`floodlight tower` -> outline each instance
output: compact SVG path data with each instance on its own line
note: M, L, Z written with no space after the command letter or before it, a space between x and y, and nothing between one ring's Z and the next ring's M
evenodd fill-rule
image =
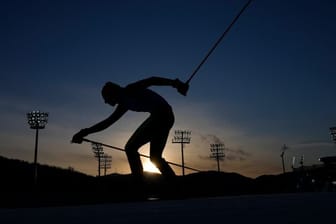
M29 124L31 129L35 129L36 131L35 138L35 142L34 161L34 180L35 186L37 183L37 162L38 144L38 139L39 129L44 129L48 121L48 113L44 112L40 112L39 110L35 111L34 111L27 113L28 124Z
M98 163L98 176L100 176L101 163L101 159L104 153L103 151L103 147L102 144L98 143L92 143L92 149L94 153L95 157L96 159L97 157Z
M191 136L190 138L191 132L192 131L182 130L175 130L175 135L172 141L172 143L177 143L181 144L181 148L182 162L182 174L183 176L185 175L184 168L185 170L184 163L184 144L189 144L190 142Z
M330 132L331 138L335 144L336 142L336 126L334 127L330 127Z
M224 151L225 147L223 143L216 143L214 144L210 144L210 152L211 150L210 158L218 160L217 161L217 167L219 173L220 171L220 164L219 162L223 160L225 156Z
M285 152L288 148L288 147L285 143L282 147L282 152L280 156L282 160L283 173L287 172L285 170L284 156Z
M104 176L106 176L106 172L108 168L109 170L111 167L112 160L112 156L110 156L106 154L103 154L101 158L102 160L100 165L101 169L104 169Z
M302 168L303 170L304 164L304 155L302 155L300 159L301 170Z

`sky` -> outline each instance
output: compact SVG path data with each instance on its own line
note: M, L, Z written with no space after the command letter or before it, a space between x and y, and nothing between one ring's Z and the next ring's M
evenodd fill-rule
M1 26L0 45L0 156L32 162L34 157L35 132L28 126L26 112L37 110L50 113L46 129L40 130L38 163L66 168L71 167L78 171L92 175L97 175L97 164L89 143L71 144L70 140L75 133L102 120L111 114L114 109L103 102L100 92L105 82L112 81L124 86L132 82L152 76L158 76L185 81L246 2L245 0L204 0L184 1L172 0L140 1L132 0L96 1L90 0L50 1L5 0L0 3ZM329 128L336 125L335 83L336 79L336 13L336 2L329 0L254 0L192 80L187 97L180 95L175 89L168 87L151 87L170 103L175 113L175 124L171 131L164 153L166 160L181 163L181 145L172 143L175 130L191 130L191 141L184 149L185 165L202 170L217 170L217 162L210 157L210 143L221 143L225 145L225 158L221 163L221 171L236 172L249 177L255 177L265 174L277 174L283 172L280 155L284 144L288 146L284 158L287 171L291 170L293 156L297 167L302 156L306 165L319 164L319 157L336 155L336 146L330 138ZM115 124L102 132L89 135L87 138L122 148L133 132L149 114L129 111ZM130 173L125 154L104 147L104 152L112 156L112 167L107 173ZM148 144L140 149L140 153L148 154ZM181 175L181 168L173 167L177 174Z

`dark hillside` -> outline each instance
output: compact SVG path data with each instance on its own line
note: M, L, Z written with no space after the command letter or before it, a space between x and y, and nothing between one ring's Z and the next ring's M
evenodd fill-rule
M34 175L34 168L33 164L22 161L0 157L0 172L1 176L0 195L2 199L0 203L0 207L35 206L61 205L68 204L78 204L146 200L149 198L172 199L177 199L201 197L212 197L232 195L274 193L282 193L295 192L295 187L297 178L292 172L285 175L276 175L262 176L255 179L249 178L236 173L230 173L210 171L195 173L184 176L179 176L173 180L166 180L161 175L157 174L146 173L145 178L143 182L136 182L131 175L112 174L107 176L97 177L89 176L70 169L64 169L43 165L38 165L38 180L37 185L34 185L33 177Z
M84 188L89 188L94 181L94 178L90 176L68 169L64 169L45 165L38 165L38 186L41 190L45 189L49 191L74 191L81 190L84 185ZM0 189L4 191L31 191L34 186L34 168L33 164L19 160L11 159L7 159L0 156L0 166L1 184Z

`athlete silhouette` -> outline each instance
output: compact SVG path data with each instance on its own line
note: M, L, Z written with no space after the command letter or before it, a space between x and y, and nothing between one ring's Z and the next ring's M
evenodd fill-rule
M162 155L170 130L174 123L174 115L171 107L163 97L147 88L151 86L171 86L177 89L177 91L183 95L186 95L189 85L180 81L179 79L170 79L158 77L153 77L135 82L123 87L111 82L107 82L102 89L102 96L105 102L113 107L117 105L116 109L109 117L98 123L88 128L84 128L74 135L72 139L72 143L82 143L84 137L90 134L104 130L113 124L118 120L129 110L139 112L147 112L151 114L136 130L130 138L125 146L126 155L128 159L132 174L136 177L142 178L143 174L143 168L138 151L140 147L147 143L150 143L150 159L160 171L162 175L169 178L175 176L174 172L167 162L162 157Z

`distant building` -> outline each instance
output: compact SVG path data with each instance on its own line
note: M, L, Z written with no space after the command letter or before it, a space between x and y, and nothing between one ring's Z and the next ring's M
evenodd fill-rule
M336 156L331 156L327 157L323 157L318 160L322 162L323 162L325 166L334 166L335 168L336 164Z
M302 166L295 168L293 166L293 170L297 175L297 189L300 191L336 191L336 156L329 156L327 157L323 157L318 160L323 163L309 166Z

